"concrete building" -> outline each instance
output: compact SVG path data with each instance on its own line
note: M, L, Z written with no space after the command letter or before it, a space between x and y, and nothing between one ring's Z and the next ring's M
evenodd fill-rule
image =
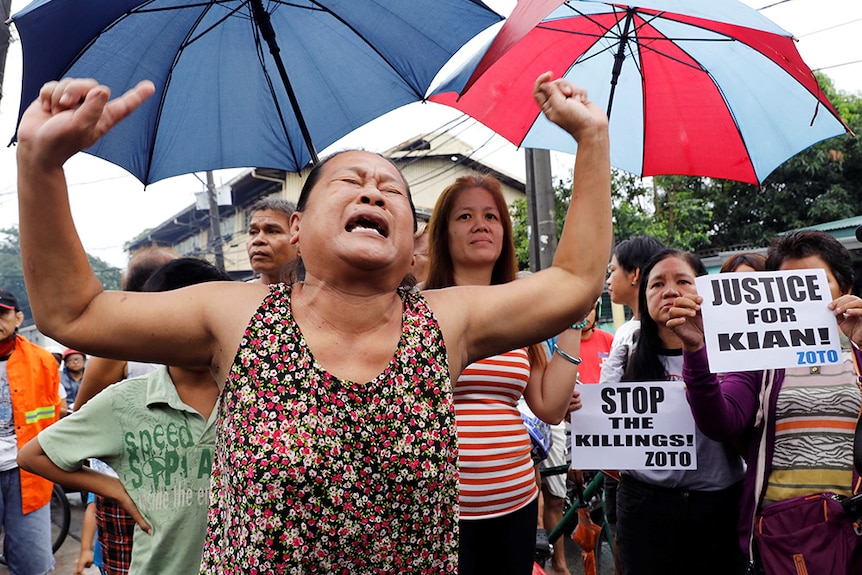
M246 233L249 207L260 198L272 195L296 202L308 170L298 174L281 170L256 168L244 171L218 191L218 213L220 236L212 240L210 236L210 212L206 191L197 203L188 207L161 224L132 240L127 248L130 253L148 246L171 247L181 254L206 258L213 262L217 244L221 246L226 270L236 279L250 279L252 275L245 248ZM420 219L428 220L441 191L459 176L474 172L490 173L501 181L504 196L510 205L518 197L525 197L525 183L500 169L471 158L474 150L464 142L447 134L429 134L409 141L384 152L402 171L411 187L412 196Z

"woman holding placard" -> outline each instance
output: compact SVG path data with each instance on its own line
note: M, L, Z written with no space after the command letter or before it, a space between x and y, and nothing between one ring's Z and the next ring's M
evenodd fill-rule
M630 575L645 573L688 573L729 575L745 573L744 560L736 545L735 530L743 474L741 460L732 448L709 439L698 429L696 433L697 469L650 469L622 471L617 500L617 544L623 573ZM640 333L626 366L622 381L652 382L682 379L682 342L666 325L669 310L680 296L696 297L695 277L708 273L696 254L665 248L644 267L638 297L642 315Z
M768 251L766 269L770 271L820 268L825 270L833 301L828 306L834 311L840 329L848 338L845 361L835 365L809 366L772 370L726 373L721 382L709 370L699 305L704 299L691 293L676 299L666 326L684 343L684 378L690 403L698 426L711 437L720 441L742 441L746 443L748 465L740 515L739 531L741 548L752 557L760 554L769 573L772 550L758 536L752 539L753 524L761 512L773 513L794 500L810 501L825 492L837 494L836 499L854 493L853 457L855 428L862 400L853 355L859 356L858 344L862 341L862 300L850 294L853 280L853 270L850 254L840 242L824 231L802 230L775 239ZM819 572L813 558L805 557L805 549L800 548L793 561L807 563L808 572ZM840 535L830 536L829 547L838 555ZM812 541L810 535L798 538L805 546ZM831 519L839 519L842 509L838 506ZM787 542L795 539L789 534L777 538ZM848 572L837 566L831 573ZM810 533L826 532L825 526ZM753 531L762 533L762 523Z

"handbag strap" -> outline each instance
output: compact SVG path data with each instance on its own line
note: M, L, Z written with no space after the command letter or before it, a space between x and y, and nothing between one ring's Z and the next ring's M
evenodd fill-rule
M758 401L758 407L755 417L755 428L759 425L762 429L755 464L755 481L753 494L754 500L754 507L752 515L749 542L749 560L754 561L754 535L757 513L761 502L766 481L766 448L769 418L769 407L775 376L775 370L770 369L762 371L762 379Z
M853 462L855 473L852 489L852 493L857 494L860 490L860 482L859 477L862 477L862 409L860 409L860 413L857 420L854 436L853 458ZM862 390L862 373L857 355L858 348L855 343L851 343L851 355L857 377L857 384Z

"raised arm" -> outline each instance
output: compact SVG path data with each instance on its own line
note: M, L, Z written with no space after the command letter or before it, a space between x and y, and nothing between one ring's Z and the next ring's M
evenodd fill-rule
M90 146L144 102L153 92L152 83L143 82L118 98L109 101L110 91L93 80L66 80L45 84L38 99L24 113L18 132L18 182L21 250L24 274L34 318L41 332L69 346L99 356L195 366L213 366L217 381L222 381L248 319L266 291L250 286L212 283L159 294L105 292L91 268L72 221L63 164L73 154Z
M508 284L486 287L459 287L424 292L441 322L450 355L450 368L455 376L467 362L546 339L562 331L585 316L601 293L612 242L608 121L604 111L588 99L585 91L562 79L552 80L550 73L545 73L535 82L534 99L548 118L571 134L578 142L572 195L560 241L551 268Z
M109 102L110 90L92 80L64 80L46 84L22 117L18 132L18 178L21 252L26 283L35 321L43 332L60 334L63 327L74 323L103 289L101 284L91 269L85 252L79 240L72 220L63 165L72 155L92 145L117 123L129 115L155 91L151 82L143 82L124 95Z

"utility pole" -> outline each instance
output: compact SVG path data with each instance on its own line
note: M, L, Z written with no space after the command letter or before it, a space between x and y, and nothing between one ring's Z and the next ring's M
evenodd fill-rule
M5 74L5 68L7 57L8 48L11 42L11 34L9 26L0 25L0 99L2 99ZM9 19L11 12L11 0L0 0L0 22L5 22Z
M530 269L534 272L550 267L557 245L557 233L555 219L555 207L550 164L550 154L548 150L534 149L525 149L526 171L526 188L528 219L529 223Z
M220 215L213 175L213 171L209 170L206 173L206 180L207 194L209 202L210 243L213 249L215 257L215 265L220 271L225 271L224 259L220 229Z

